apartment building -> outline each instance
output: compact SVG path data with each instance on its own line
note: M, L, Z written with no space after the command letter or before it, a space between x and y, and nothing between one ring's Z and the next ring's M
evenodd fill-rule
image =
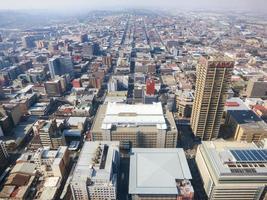
M119 165L120 158L119 153L119 142L109 142L104 141L100 142L85 142L81 151L79 159L73 173L70 185L72 193L73 200L90 200L94 199L101 200L117 200L117 180Z
M225 102L227 98L227 94L229 87L229 83L234 65L234 61L227 57L222 55L213 55L215 56L201 57L199 63L197 67L197 74L195 96L192 112L191 121L191 126L193 131L195 135L199 137L203 140L211 140L218 137L220 125L222 119L224 107Z

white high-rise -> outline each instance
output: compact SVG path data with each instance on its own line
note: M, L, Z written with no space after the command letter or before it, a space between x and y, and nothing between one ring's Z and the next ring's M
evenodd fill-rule
M211 141L209 142L202 142L198 149L196 156L196 161L203 183L204 188L209 199L214 200L258 200L260 199L267 184L267 149L260 149L252 143L217 141Z
M103 141L101 142L85 142L82 150L77 164L73 173L71 183L71 187L72 195L74 200L87 200L91 199L104 200L117 200L117 178L119 166L119 142L107 142Z

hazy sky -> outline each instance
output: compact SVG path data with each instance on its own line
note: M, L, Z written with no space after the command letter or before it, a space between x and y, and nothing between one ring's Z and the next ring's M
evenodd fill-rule
M51 9L55 10L59 9L72 9L77 10L83 8L83 9L108 8L119 8L131 7L135 8L139 7L150 8L174 8L197 9L222 9L241 10L262 11L267 10L267 0L0 0L0 9Z

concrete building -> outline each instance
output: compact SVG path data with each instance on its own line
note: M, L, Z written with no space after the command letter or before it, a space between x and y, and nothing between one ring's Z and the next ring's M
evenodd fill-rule
M26 36L22 37L22 43L24 48L34 48L36 46L35 42L36 38L34 36L28 35L30 36Z
M192 200L194 195L194 191L190 181L192 178L183 149L170 149L150 148L146 149L140 148L133 148L130 158L129 192L132 196L132 200Z
M53 104L53 102L51 99L50 102L43 102L37 103L30 107L29 112L31 115L38 116L42 116L47 114Z
M73 65L72 61L70 57L65 57L62 56L58 57L53 57L53 58L49 60L49 69L51 77L51 78L55 78L56 75L60 76L66 74L72 74L74 70L73 69Z
M149 95L143 94L143 104L154 104L152 103L158 102L158 95ZM145 93L144 89L143 92Z
M11 135L13 127L13 125L12 121L9 116L8 117L5 113L1 113L0 111L0 128L1 126L0 130L0 134L1 138L3 136Z
M7 104L2 104L0 107L0 112L5 114L11 119L14 126L15 126L19 123L22 116L22 115L19 104L17 103L5 103Z
M4 143L1 139L0 142L0 171L7 165L8 161L8 154Z
M0 192L0 199L18 200L31 199L32 199L33 189L38 181L38 177L35 170L36 166L34 163L17 163L9 173L4 182Z
M246 88L247 97L254 98L267 98L267 81L254 79L250 79L248 82L247 89Z
M32 83L38 83L44 81L46 78L46 74L45 67L43 66L39 66L41 67L37 67L28 69L29 70L25 73L27 74L29 78Z
M161 103L145 104L132 105L128 104L118 103L109 103L101 106L98 111L91 129L92 136L94 141L119 141L123 144L127 144L134 147L155 148L172 148L176 147L177 141L177 137L178 133L174 119L172 113L167 110L165 114L164 112Z
M107 66L110 67L112 66L112 57L109 53L108 55L102 57L102 63Z
M177 116L183 118L189 118L191 117L192 109L193 105L194 97L192 92L187 90L185 91L183 91L179 90L176 94L176 104Z
M108 84L108 92L120 91L124 91L126 90L127 92L128 88L128 84L129 76L123 75L118 75L116 76L112 76L109 81Z
M80 38L80 42L83 43L90 41L89 40L88 36L85 32L85 34L81 34L79 40Z
M221 141L209 141L203 142L198 148L196 156L196 161L203 183L204 188L209 199L216 200L223 200L227 199L236 200L259 200L267 183L267 150L259 149L252 143L234 142L228 142L219 140Z
M34 134L38 136L40 140L40 142L43 147L48 146L53 149L57 149L61 146L63 146L65 145L65 141L63 136L62 138L62 134L61 130L58 129L57 124L55 119L53 120L39 120L34 124L33 128Z
M114 91L116 92L111 92L107 93L106 97L105 98L104 103L107 104L108 102L112 103L116 102L117 103L126 103L127 99L127 91Z
M197 67L197 75L195 97L192 113L191 120L191 126L193 131L195 135L199 137L203 140L210 140L218 137L219 130L221 121L223 115L224 105L227 98L227 92L229 88L229 83L234 65L234 61L231 60L227 57L219 55L214 56L204 57L200 57L199 63Z
M83 44L82 45L82 57L89 59L91 59L93 56L93 52L94 52L93 48L93 44L89 43L85 43Z
M54 176L55 177L59 177L63 178L69 163L69 158L70 160L68 149L66 146L61 146L56 150L51 150L50 147L46 147L40 148L36 151L33 157L34 162L36 165L38 170L48 177Z
M62 96L63 92L63 90L61 86L61 83L59 79L55 80L49 81L46 81L44 85L45 87L45 91L47 95L47 96L52 97L58 97Z
M258 116L251 110L228 110L227 113L225 121L225 126L227 126L230 130L235 140L239 141L254 142L258 142L263 139L267 137L267 124Z
M119 154L119 142L102 142L85 142L81 151L79 159L73 173L72 178L70 185L72 194L74 200L90 200L94 199L101 200L117 200L117 179L120 159Z

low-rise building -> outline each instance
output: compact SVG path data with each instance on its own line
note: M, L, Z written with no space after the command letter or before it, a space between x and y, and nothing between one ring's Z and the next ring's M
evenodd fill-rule
M267 81L254 79L250 79L247 86L247 95L248 97L257 98L267 98Z
M44 174L46 176L51 177L49 176L59 177L63 178L64 176L69 163L69 158L70 160L68 148L65 146L61 146L56 150L52 150L48 147L40 148L36 151L33 157L33 160L36 165L38 170Z
M32 199L33 194L38 178L36 171L36 165L32 163L19 163L14 166L14 167L9 174L0 192L0 199L15 199L17 200Z
M263 139L267 137L267 124L258 116L251 110L228 110L227 113L226 117L225 122L226 127L228 127L234 137L235 140L239 141L254 142L258 142Z

